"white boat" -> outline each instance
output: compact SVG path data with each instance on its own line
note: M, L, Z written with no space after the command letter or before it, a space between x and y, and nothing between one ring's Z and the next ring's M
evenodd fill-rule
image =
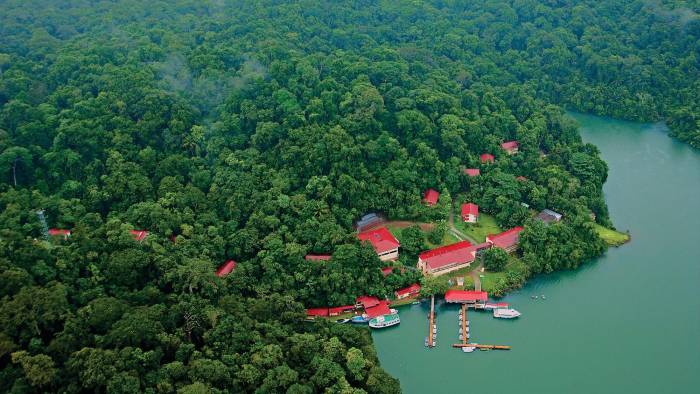
M463 348L462 346L462 351L466 353L470 353L474 351L475 349L475 347L471 346L464 346Z
M385 315L374 318L369 321L369 327L374 328L383 328L392 326L400 323L400 319L398 314L392 314L390 315Z
M394 308L390 309L391 314L398 314L398 310L396 309L392 309Z
M514 309L502 309L498 308L500 309L494 309L493 314L494 318L499 318L510 319L520 317L521 313Z

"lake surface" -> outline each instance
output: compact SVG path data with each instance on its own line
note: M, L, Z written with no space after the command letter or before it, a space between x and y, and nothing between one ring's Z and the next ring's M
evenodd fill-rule
M605 255L577 270L544 276L532 280L522 289L503 298L524 314L519 320L513 321L495 319L485 312L470 312L472 340L479 343L512 345L514 350L465 353L451 347L458 335L457 306L441 304L437 307L438 346L430 351L423 346L427 332L428 303L400 308L401 322L399 326L372 332L382 366L400 381L405 393L660 393L700 392L700 154L667 136L663 124L642 124L578 114L570 114L580 122L583 139L598 146L609 167L609 177L604 189L612 219L618 229L631 231L633 242L609 250ZM535 295L546 294L546 300L530 299Z

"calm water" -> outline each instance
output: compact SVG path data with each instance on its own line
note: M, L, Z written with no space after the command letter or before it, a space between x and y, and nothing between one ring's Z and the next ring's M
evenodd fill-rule
M518 321L497 320L485 313L470 313L473 342L512 345L511 352L477 352L467 355L449 346L458 339L457 307L441 304L438 309L438 347L428 351L423 345L427 330L427 304L400 309L402 324L373 334L380 359L386 370L400 379L405 393L450 393L463 392L486 393L683 393L700 391L700 154L666 136L664 125L632 123L578 114L571 114L581 123L583 139L598 146L610 169L605 191L612 219L619 229L632 231L632 242L620 248L609 250L606 255L575 271L550 275L533 280L523 289L504 298L524 314ZM533 294L546 294L547 300L531 300Z

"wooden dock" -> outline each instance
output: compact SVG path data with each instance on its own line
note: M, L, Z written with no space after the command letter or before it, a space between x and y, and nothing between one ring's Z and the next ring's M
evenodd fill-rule
M497 345L477 344L468 342L467 327L467 323L466 323L468 319L467 314L468 309L466 304L462 304L461 308L462 318L461 325L462 339L462 343L453 344L452 347L456 348L471 347L481 349L506 350L510 350L512 346L502 345Z
M432 296L431 297L431 306L428 318L429 322L428 337L428 347L430 348L434 347L434 343L433 328L435 320L435 315L434 311L435 305L434 295Z
M463 345L467 345L468 341L467 322L468 317L467 316L467 309L465 304L462 304L461 308L462 318L462 328L461 333L462 331L463 340L462 338Z

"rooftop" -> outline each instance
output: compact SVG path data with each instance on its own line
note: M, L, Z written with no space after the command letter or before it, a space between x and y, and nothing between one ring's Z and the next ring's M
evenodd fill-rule
M325 261L330 260L332 256L327 254L308 254L305 256L305 260L310 261Z
M492 154L486 153L484 153L480 155L480 159L481 163L494 163L495 159L495 158Z
M140 241L139 242L146 238L146 237L149 233L148 231L144 230L132 230L130 231L136 241Z
M364 295L366 296L359 296L355 299L357 304L362 304L363 308L367 309L368 308L372 307L379 304L380 302L378 298L372 296L368 296Z
M429 205L433 205L437 204L439 197L440 193L433 189L428 189L424 194L423 198L423 202Z
M468 241L461 241L456 243L444 246L424 252L419 255L419 259L425 262L429 269L436 269L446 265L454 264L467 263L474 261L476 248Z
M452 302L465 302L486 301L488 298L488 294L482 291L462 290L448 290L445 294L445 301L449 303Z
M520 144L516 141L514 140L512 141L508 141L501 144L501 146L504 150L508 151L512 151L518 149L519 145Z
M217 269L216 274L219 277L223 277L231 273L236 267L237 263L233 260L228 260Z
M375 229L361 232L358 234L358 238L362 241L369 241L377 253L382 253L390 251L399 247L400 245L397 239L384 227L380 227Z
M418 283L416 283L404 288L395 291L395 293L397 297L409 294L416 293L420 291L421 287Z
M462 216L469 215L479 216L478 208L478 205L471 203L465 203L467 204L462 204L461 208L461 212Z
M520 232L523 231L523 227L518 226L498 234L491 234L487 236L486 240L491 243L495 246L504 249L510 248L518 243L519 237Z
M463 169L463 173L471 177L479 176L480 174L480 169L474 168Z
M378 317L376 316L388 315L392 313L388 305L388 301L381 301L376 305L365 309L365 313L371 318Z

